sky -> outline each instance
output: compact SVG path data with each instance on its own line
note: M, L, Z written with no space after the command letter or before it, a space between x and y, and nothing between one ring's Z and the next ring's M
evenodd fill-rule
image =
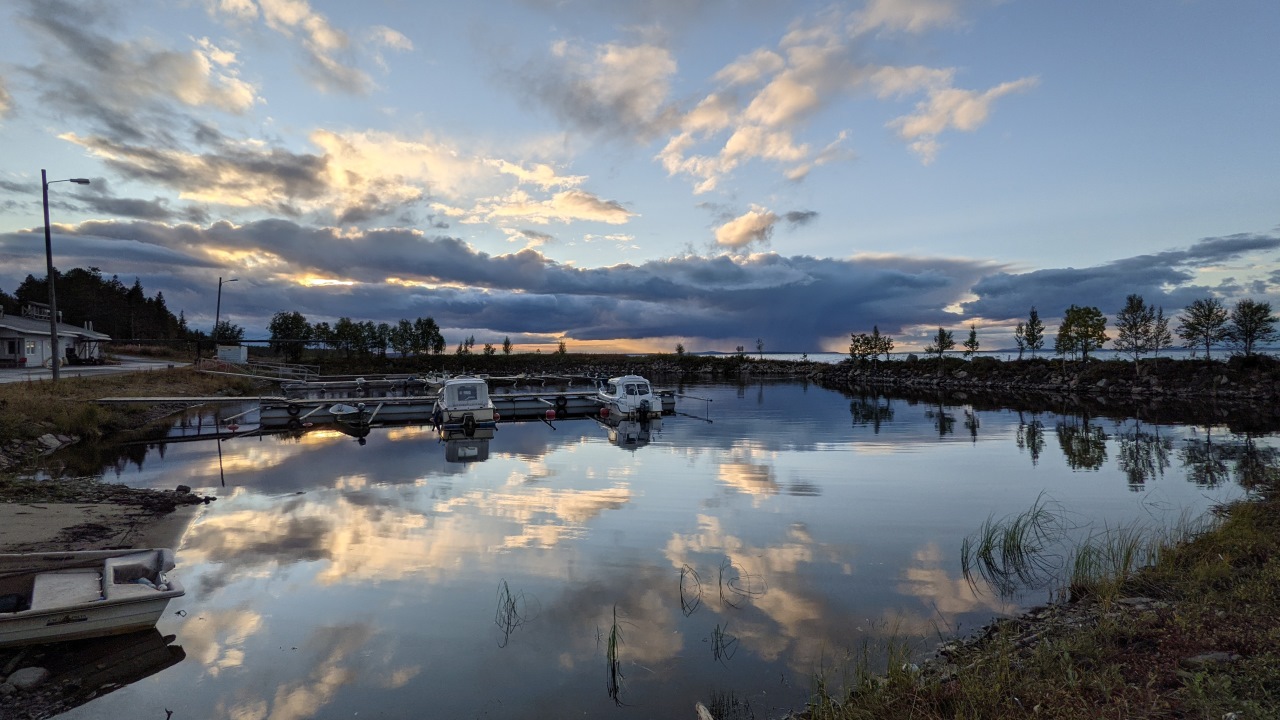
M984 348L1011 347L1014 327L1034 305L1051 328L1068 305L1095 305L1112 317L1132 292L1174 314L1199 297L1280 301L1280 65L1280 4L1270 0L1079 0L860 0L846 3L766 0L486 0L470 3L391 0L6 0L0 3L0 289L12 294L27 275L45 275L40 174L92 181L48 186L55 266L90 268L157 293L195 329L211 328L221 278L221 317L264 339L273 313L298 310L311 321L435 319L451 347L462 340L584 352L732 351L738 346L775 352L847 352L850 334L878 328L904 350L922 347L940 326L962 338L975 325Z

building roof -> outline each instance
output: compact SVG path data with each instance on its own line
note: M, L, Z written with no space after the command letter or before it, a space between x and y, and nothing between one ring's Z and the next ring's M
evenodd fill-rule
M0 315L0 330L11 330L22 335L41 335L48 336L50 332L50 326L47 318L35 318L4 313ZM111 340L109 335L85 328L60 321L57 325L57 330L59 337L76 338L83 340Z

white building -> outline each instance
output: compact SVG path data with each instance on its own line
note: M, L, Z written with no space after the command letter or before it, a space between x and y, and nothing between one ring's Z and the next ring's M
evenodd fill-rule
M54 353L59 353L63 365L85 362L99 362L103 358L100 343L112 339L108 335L94 331L91 322L82 327L61 322L57 324L58 348L50 348L49 306L39 303L26 303L20 316L11 315L0 309L0 367L49 367Z

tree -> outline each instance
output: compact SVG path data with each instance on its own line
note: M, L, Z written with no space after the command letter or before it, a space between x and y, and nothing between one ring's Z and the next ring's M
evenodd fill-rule
M510 355L512 351L512 344L508 335L504 339L502 346L502 350L504 355Z
M1135 375L1138 371L1141 356L1154 350L1156 329L1156 308L1146 304L1141 295L1131 294L1126 297L1126 304L1116 315L1116 325L1117 335L1114 343L1116 350L1128 355L1134 360Z
M492 356L496 354L496 350L492 343L485 343L483 349L483 354L486 356Z
M1173 347L1173 342L1172 335L1169 329L1169 322L1163 313L1163 308L1159 307L1156 311L1155 321L1151 338L1152 342L1152 352L1158 357L1161 351Z
M567 355L567 347L566 343L562 338L558 344L557 354L562 355Z
M872 338L865 333L851 334L851 340L849 349L849 353L852 359L860 362L872 356L873 352Z
M682 357L685 353L685 348L683 344L679 342L676 344L675 351L676 355Z
M1278 336L1275 327L1277 319L1272 313L1270 303L1245 299L1238 302L1231 312L1230 324L1227 328L1227 340L1247 357L1253 355L1258 344L1274 341Z
M362 343L362 333L358 323L353 321L348 317L340 317L336 322L333 329L332 341L336 348L343 352L344 358L350 358L352 354Z
M1176 331L1184 342L1184 346L1189 348L1204 347L1206 360L1210 360L1210 351L1212 346L1220 343L1227 339L1228 333L1227 329L1228 311L1218 298L1210 297L1195 300L1184 309L1182 320Z
M1027 347L1032 351L1033 357L1037 351L1043 348L1044 338L1044 326L1039 316L1036 308L1032 306L1029 313L1028 321L1024 329L1024 337Z
M757 350L761 360L763 359L762 354L763 352L764 342L762 338L758 338L756 343Z
M971 324L970 329L970 333L967 340L963 344L965 349L963 355L967 358L971 358L979 349L980 343L977 337L976 328L976 324Z
M943 358L944 353L954 348L955 344L952 332L939 327L937 335L933 339L931 344L925 347L924 352L928 354L936 354L939 359Z
M1021 322L1017 324L1014 335L1014 339L1018 350L1018 360L1022 360L1024 351L1027 345L1025 334L1025 325Z
M329 323L322 321L313 325L311 338L313 343L317 345L322 349L330 349L334 341L334 335Z
M870 338L872 354L872 359L877 361L879 355L884 354L887 362L894 346L894 341L890 336L881 334L878 329L878 326L873 325L873 332Z
M217 341L222 342L237 343L243 340L244 336L244 328L225 320L220 320L214 330L213 336Z
M305 316L296 311L281 311L274 314L268 326L270 334L270 346L273 352L284 356L285 360L292 363L300 362L306 342L310 340L312 329Z
M1080 352L1083 360L1088 360L1088 352L1101 348L1109 339L1105 332L1107 319L1098 308L1090 306L1083 307L1072 305L1065 311L1062 323L1059 328L1058 337L1059 352Z
M393 350L403 357L408 356L416 350L414 325L408 319L400 319L396 325L390 331L390 343Z

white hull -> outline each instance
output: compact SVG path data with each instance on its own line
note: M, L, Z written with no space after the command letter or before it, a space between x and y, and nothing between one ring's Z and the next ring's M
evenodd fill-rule
M126 633L154 626L164 611L170 599L184 595L182 585L164 574L173 568L173 552L166 549L143 550L92 551L45 554L0 555L0 597L10 604L0 614L0 647L62 641ZM145 579L150 585L137 582L139 578Z

